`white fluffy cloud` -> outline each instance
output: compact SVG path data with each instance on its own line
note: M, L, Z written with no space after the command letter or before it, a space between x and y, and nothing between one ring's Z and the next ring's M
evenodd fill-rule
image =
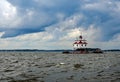
M32 50L32 48L39 49L50 49L46 47L49 42L53 37L54 36L47 32L41 32L39 33L35 33L23 35L12 38L10 38L0 39L0 45L1 43L0 48L3 49L17 49L20 48L18 49L26 48L24 49L28 48L27 49L31 48ZM1 36L3 33L0 33Z
M19 23L19 21L17 19L17 11L16 7L15 7L9 3L9 2L5 0L1 0L0 3L0 28L8 28L12 28L18 25ZM10 27L8 27L8 26L9 26Z

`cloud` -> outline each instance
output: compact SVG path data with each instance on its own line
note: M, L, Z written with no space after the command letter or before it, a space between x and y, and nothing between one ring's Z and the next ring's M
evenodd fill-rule
M82 27L83 27L87 29L91 26L89 25L93 25L97 28L99 28L103 31L102 35L105 36L104 38L100 37L102 40L109 40L120 31L120 27L119 29L120 23L119 21L120 19L119 13L120 9L120 5L119 7L120 1L118 0L114 0L116 1L110 0L100 0L102 1L96 0L91 1L87 0L81 1L82 0L77 0L73 2L68 0L44 0L46 1L40 0L1 0L1 5L4 5L2 10L2 6L0 7L2 14L0 15L1 17L0 26L1 30L0 31L4 32L2 38L13 37L24 34L33 33L38 32L45 31L45 29L51 27L51 26L60 25L61 21L65 21L64 22L68 20L70 25L68 27L64 26L62 27L68 29L70 29L74 27L72 26L76 26L73 28ZM73 20L76 19L76 21L74 21L74 25L71 24L69 19L73 19L70 17L74 17ZM74 18L77 17L79 18ZM109 28L109 32L108 30Z
M4 14L0 15L2 18L0 22L0 27L4 33L2 37L2 38L13 37L24 34L36 32L40 32L45 30L45 28L57 23L61 20L67 17L68 17L74 13L78 7L78 2L79 0L74 1L76 2L71 3L71 1L67 0L66 1L62 0L61 1L57 0L25 0L1 0L1 8L0 6L1 12Z
M60 41L70 40L70 42L65 42L67 43L71 43L74 38L77 34L78 33L76 30L80 29L84 32L88 34L84 34L86 38L88 38L90 42L96 41L99 42L109 42L113 41L114 37L118 36L120 32L120 18L119 14L120 10L120 1L118 0L77 0L73 1L67 0L1 0L0 3L0 12L1 10L0 17L0 32L3 32L0 35L3 39L9 38L13 39L17 37L21 38L19 37L33 36L34 36L30 38L34 38L38 34L41 32L46 35L48 32L47 37L49 34L51 38L48 43L51 42L53 45ZM87 36L88 36L92 39L90 40ZM35 36L34 35L35 32L36 34ZM90 43L93 45L95 44ZM45 37L47 36L42 36Z
M87 25L94 24L98 29L98 27L103 31L101 35L103 36L102 40L109 40L113 38L111 37L113 37L120 32L120 24L119 19L120 21L120 16L118 15L120 11L119 7L120 7L118 4L120 4L120 1L118 0L112 1L114 0L106 0L98 1L98 0L96 1L87 3L81 7L82 11L86 18L87 19L83 22L87 22L84 24Z
M0 48L1 49L24 49L22 48L27 49L34 49L32 48L37 49L51 49L46 47L50 46L49 45L49 42L52 38L53 40L53 35L47 32L40 32L38 33L34 33L22 35L11 38L8 38L0 39L0 45L1 43ZM2 34L4 33L0 33L0 37Z
M17 9L8 2L4 0L1 0L0 3L0 12L1 10L0 17L0 28L4 28L4 29L9 27L10 28L11 28L17 25L19 23L17 21L15 22L17 15ZM14 22L14 23L13 24L13 22Z

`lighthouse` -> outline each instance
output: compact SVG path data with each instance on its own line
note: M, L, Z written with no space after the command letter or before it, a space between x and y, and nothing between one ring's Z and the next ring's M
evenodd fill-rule
M79 35L73 43L73 46L74 50L70 51L63 51L64 54L82 54L95 53L103 53L103 51L99 48L87 48L88 43L86 39L84 39L82 35L83 34Z
M74 49L86 48L87 45L87 43L88 45L87 40L83 39L82 33L78 38L78 40L77 38L73 44Z

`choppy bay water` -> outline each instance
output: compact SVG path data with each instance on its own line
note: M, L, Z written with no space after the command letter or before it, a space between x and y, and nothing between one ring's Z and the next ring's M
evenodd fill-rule
M0 82L120 82L120 52L112 52L100 54L62 54L59 52L0 52Z

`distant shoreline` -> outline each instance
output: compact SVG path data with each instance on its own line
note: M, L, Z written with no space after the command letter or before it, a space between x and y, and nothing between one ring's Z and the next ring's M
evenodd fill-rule
M0 52L15 52L13 51L20 52L56 52L69 51L74 51L71 49L72 50L68 49L55 50L45 50L33 49L4 49L2 50L1 48ZM102 50L105 52L109 52L120 51L120 49L110 49L106 50ZM94 48L88 48L91 49L96 49Z
M9 50L0 50L0 52L61 52L65 50L45 50L33 49L13 49Z

